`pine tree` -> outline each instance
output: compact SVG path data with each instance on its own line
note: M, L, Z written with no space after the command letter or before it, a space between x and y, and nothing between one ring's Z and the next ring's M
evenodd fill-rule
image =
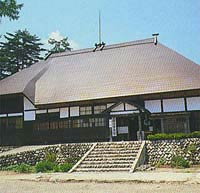
M69 47L70 45L68 41L68 40L67 36L66 38L61 39L63 40L58 41L54 39L50 38L48 41L48 43L54 46L49 52L52 53L58 53L66 51L66 50L71 51L72 48Z
M31 35L27 30L20 31L22 30L19 30L13 34L11 33L6 33L6 35L4 35L4 37L6 41L4 42L0 42L0 77L1 79L12 74L17 72L25 68L30 66L41 59L40 53L46 50L40 47L44 44L40 43L40 39L35 35Z
M19 10L22 8L23 4L17 4L15 0L0 0L0 21L2 17L7 17L11 20L17 20L19 17Z

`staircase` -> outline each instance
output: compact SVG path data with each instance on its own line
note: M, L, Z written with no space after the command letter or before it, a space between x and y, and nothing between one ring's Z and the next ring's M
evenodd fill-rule
M99 143L95 144L91 151L73 168L73 172L99 172L120 171L130 171L133 164L137 156L142 143L137 141L133 141L129 142L109 142Z

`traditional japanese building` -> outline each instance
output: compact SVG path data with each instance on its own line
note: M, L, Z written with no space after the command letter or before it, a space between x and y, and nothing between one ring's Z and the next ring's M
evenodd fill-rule
M51 55L45 60L37 63L28 68L0 81L0 144L8 145L19 144L55 143L68 142L103 141L116 140L136 140L143 137L150 133L154 133L163 132L167 133L180 132L191 132L196 130L200 131L200 66L174 51L161 44L154 38L147 39L112 45L103 46L94 50L94 48L71 51Z

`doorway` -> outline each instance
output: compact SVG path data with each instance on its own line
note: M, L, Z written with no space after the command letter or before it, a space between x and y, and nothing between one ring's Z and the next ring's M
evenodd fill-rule
M121 117L116 117L116 124L117 132L117 136L113 137L113 140L116 141L128 141L137 140L138 123L138 116L121 116L123 117L119 116Z

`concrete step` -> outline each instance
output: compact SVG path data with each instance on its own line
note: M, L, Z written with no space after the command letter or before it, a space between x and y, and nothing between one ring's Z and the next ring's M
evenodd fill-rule
M125 172L130 171L130 168L78 168L73 171L78 172L120 172L118 171L122 172L124 171Z
M137 150L101 150L101 151L97 149L95 149L90 153L95 154L125 154L136 153L139 151Z
M94 165L98 164L102 165L100 164L133 164L134 160L102 160L104 159L100 160L90 161L85 160L80 164L93 165L94 163Z
M124 164L126 163L120 164L113 164L115 163L108 164L105 163L101 164L82 164L77 167L80 168L130 168L132 164Z
M114 160L119 161L121 161L134 160L136 156L132 156L130 157L89 157L91 158L87 157L83 160L86 161L102 161L100 160L109 161L116 161Z
M128 158L136 157L137 153L124 153L126 154L114 153L112 154L108 153L96 154L98 153L94 154L92 153L90 154L86 157L91 158L98 157L96 158L103 157L112 157L110 158L115 157L121 157L119 158L123 157Z
M101 147L95 147L94 150L96 150L103 151L101 150L108 151L112 151L116 150L120 151L123 150L121 151L126 150L137 150L140 148L138 147L139 148L133 147L128 147L130 148L122 147L116 147L118 148L112 147L113 148L109 147L105 147L107 148Z
M124 149L133 148L138 148L141 146L139 145L97 145L96 148L105 148L103 149L112 148L126 148Z

